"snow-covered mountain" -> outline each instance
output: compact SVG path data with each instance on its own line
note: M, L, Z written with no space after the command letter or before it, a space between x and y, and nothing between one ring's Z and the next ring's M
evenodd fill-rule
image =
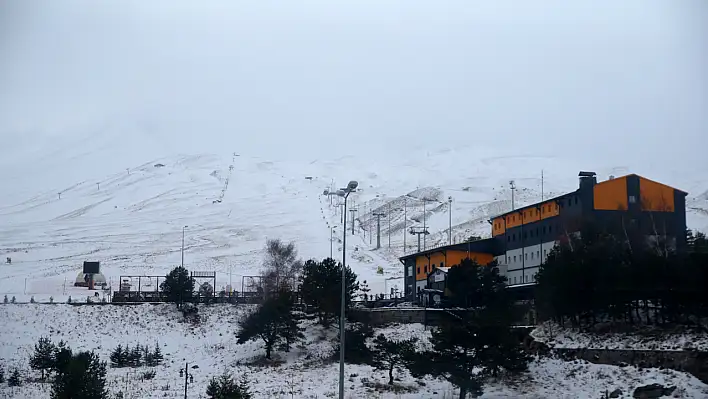
M191 270L217 271L219 289L229 284L240 291L242 277L259 273L266 238L278 238L296 243L302 258L323 258L330 254L330 227L334 227L333 256L341 259L341 216L322 191L343 186L350 180L358 180L360 191L349 198L349 209L356 208L355 236L348 239L347 262L375 292L384 292L399 284L402 271L397 258L404 253L404 227L427 225L432 233L426 240L427 247L446 243L450 212L448 198L452 197L452 239L459 242L472 234L489 235L488 218L510 208L509 180L516 180L516 205L538 201L541 195L541 169L544 173L544 193L545 197L576 189L578 169L596 170L601 178L635 172L689 191L689 226L704 230L708 224L706 199L699 195L708 189L708 183L685 173L621 166L581 164L574 160L540 156L509 156L496 149L467 146L434 151L413 147L343 156L314 156L286 154L269 157L241 152L237 143L221 143L215 136L204 138L211 143L211 152L203 151L207 144L189 153L190 145L164 137L135 134L128 130L108 129L102 132L58 137L37 143L15 142L9 155L3 158L2 186L6 194L0 198L0 256L12 258L12 265L0 264L0 293L25 299L70 296L72 286L84 260L100 260L104 274L115 289L120 275L163 275L181 262L182 229L185 225L185 265ZM374 211L387 214L381 218L382 248L376 251ZM406 236L406 253L416 249L413 235ZM346 227L351 235L351 216ZM376 273L380 265L385 274Z

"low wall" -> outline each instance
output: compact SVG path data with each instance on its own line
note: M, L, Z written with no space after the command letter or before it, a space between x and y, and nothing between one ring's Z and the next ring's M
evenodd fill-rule
M440 309L410 308L375 308L373 309L350 309L350 318L355 321L369 324L373 326L377 326L395 323L417 323L429 325L437 325L444 316L444 310Z
M631 365L644 368L666 368L688 372L703 382L708 384L708 352L690 351L672 351L638 350L596 349L576 349L556 348L549 351L565 360L580 359L594 363L620 366L625 365Z

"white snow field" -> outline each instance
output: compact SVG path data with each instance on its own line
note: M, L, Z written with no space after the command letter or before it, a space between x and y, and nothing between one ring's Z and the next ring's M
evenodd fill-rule
M199 326L184 323L173 305L144 305L130 306L92 305L86 306L26 304L0 305L0 318L3 322L0 358L5 359L5 370L18 367L26 378L35 379L39 374L29 371L28 360L34 344L40 336L49 336L55 343L62 339L75 349L95 350L105 361L116 345L161 345L165 359L164 364L155 368L157 374L154 380L140 381L140 375L149 368L108 370L108 385L113 394L122 391L125 399L183 398L183 380L178 371L188 361L195 383L189 386L189 398L203 397L210 377L226 371L237 377L247 375L256 398L336 398L338 363L324 361L336 340L336 328L324 331L319 327L307 324L306 341L288 353L277 352L274 356L284 362L279 365L262 367L248 364L262 358L264 351L258 341L238 346L234 337L239 319L248 309L242 306L218 305L199 308L203 319ZM674 397L699 398L708 396L708 387L693 377L683 373L670 370L624 368L547 359L532 362L528 375L513 384L508 381L493 382L485 390L484 398L598 398L603 392L620 388L628 398L636 387L653 383L678 386ZM367 366L346 365L346 398L457 398L454 388L445 381L428 378L418 381L405 372L397 373L398 385L410 388L411 392L378 391L370 386L387 383L387 373ZM20 399L44 399L49 397L48 385L29 381L25 386L13 389L0 384L0 397ZM429 333L421 324L392 325L376 331L395 338L417 337L422 341L420 347L425 347Z

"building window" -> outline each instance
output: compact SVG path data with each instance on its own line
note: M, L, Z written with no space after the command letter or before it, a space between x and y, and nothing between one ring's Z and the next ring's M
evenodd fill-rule
M513 262L516 262L516 256L513 256Z
M527 232L524 232L523 235L523 236L524 241L527 237Z
M544 250L544 257L548 256L547 255L547 250Z
M508 242L511 242L511 235L508 235L507 238Z
M516 284L516 277L514 277L514 284Z
M547 232L547 227L545 226L543 226L543 234L546 234Z
M528 276L525 276L525 282L528 282Z
M414 267L410 266L408 268L408 275L411 276L413 275L413 268Z
M417 274L420 274L420 267L417 267Z
M444 267L444 262L441 262L440 265L440 267Z
M632 204L636 203L636 196L632 195L630 195L629 198L629 203L633 203Z
M424 273L427 273L428 271L428 266L426 266L428 265L424 266Z
M548 232L551 233L552 233L552 225L548 226Z
M528 260L528 253L524 254L525 256L525 260Z
M531 259L534 259L534 254L535 253L531 252Z
M540 257L540 251L537 251L537 257L541 258Z
M578 202L578 198L576 195L575 199L575 203L577 206Z

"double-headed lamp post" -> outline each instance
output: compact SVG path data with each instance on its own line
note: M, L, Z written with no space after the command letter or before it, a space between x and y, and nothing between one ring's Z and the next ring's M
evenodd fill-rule
M340 359L339 382L339 399L344 399L344 358L345 336L345 308L346 286L346 227L343 230L342 266L341 285L341 297L340 320ZM340 189L336 194L344 198L344 207L343 218L344 226L346 226L346 206L348 195L355 191L358 186L358 181L350 181L346 188Z
M185 230L188 226L184 225L182 229L182 237L181 256L181 266L184 267L184 254L185 236Z

